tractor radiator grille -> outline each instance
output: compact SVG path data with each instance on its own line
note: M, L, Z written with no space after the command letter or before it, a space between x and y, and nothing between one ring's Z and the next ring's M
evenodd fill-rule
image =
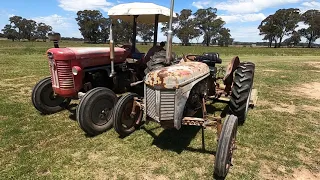
M160 120L172 120L174 119L175 103L175 91L160 91Z
M165 121L174 119L175 103L175 91L159 91L157 92L149 87L146 87L146 107L147 111L146 111L148 116L155 120ZM159 99L155 98L157 93L159 93ZM157 104L159 105L159 106L157 110Z
M156 94L155 90L152 89L148 87L146 87L146 101L147 115L153 119L155 119L156 120L158 116L157 117L156 108Z
M70 61L61 61L57 60L55 61L56 65L57 73L58 75L59 87L63 89L67 89L74 88L74 84L72 71L71 68Z

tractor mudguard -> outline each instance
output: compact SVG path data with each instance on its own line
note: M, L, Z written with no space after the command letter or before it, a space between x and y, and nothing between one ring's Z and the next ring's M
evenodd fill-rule
M238 56L234 57L228 65L226 71L225 78L224 76L223 81L226 87L225 88L225 92L228 92L232 89L231 88L233 81L233 74L236 69L239 65L240 64L240 60Z

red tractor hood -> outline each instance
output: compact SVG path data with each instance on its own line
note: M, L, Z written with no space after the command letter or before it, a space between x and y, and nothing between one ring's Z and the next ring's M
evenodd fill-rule
M105 58L109 60L110 60L110 48L108 47L67 47L65 48L52 48L47 51L47 53L52 53L55 60L75 60L73 59L81 60L88 59ZM125 61L127 55L129 54L125 49L116 47L115 50L115 63Z

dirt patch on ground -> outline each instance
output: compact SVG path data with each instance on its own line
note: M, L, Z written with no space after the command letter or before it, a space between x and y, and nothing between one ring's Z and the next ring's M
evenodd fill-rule
M294 92L298 95L301 96L308 98L315 99L320 99L320 82L313 82L309 83L303 84L299 87L297 89L296 87L292 89L292 92Z
M281 72L279 70L269 69L265 69L261 71L265 72Z
M316 112L320 112L320 107L315 106L303 105L302 104L302 109L306 111Z
M318 70L312 70L310 71L320 73L320 71Z
M293 174L283 179L290 180L288 179L293 180L293 179L296 180L319 180L320 178L320 172L314 173L313 173L307 169L303 168L299 168L299 169L294 170Z
M320 69L320 62L306 62L308 65L313 67L318 68Z
M9 119L7 118L9 117L3 116L0 115L0 121L5 120Z
M280 103L282 104L279 104L273 107L272 109L279 112L286 112L291 114L295 114L296 110L296 106L295 105L291 105Z

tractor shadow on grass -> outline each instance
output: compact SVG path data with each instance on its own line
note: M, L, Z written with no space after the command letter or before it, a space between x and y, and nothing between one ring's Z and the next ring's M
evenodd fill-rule
M76 109L78 105L79 104L73 103L69 105L66 109L67 110L70 112L69 118L73 121L77 121L76 116Z
M179 154L185 150L193 152L197 152L210 154L215 155L216 153L215 151L211 151L206 149L202 149L202 148L201 144L198 148L189 147L189 146L191 142L196 136L199 132L202 133L201 130L203 128L196 126L182 126L180 130L172 129L165 129L158 135L157 135L152 131L154 130L162 127L159 127L151 129L146 129L143 125L141 128L154 138L152 145L155 145L160 148L164 150L168 150L173 151ZM215 113L220 112L221 117L225 117L227 113L228 109L228 106L219 109L211 105L207 105L207 111L209 115ZM201 111L200 111L194 116L199 117L203 116ZM204 132L205 134L205 129Z

